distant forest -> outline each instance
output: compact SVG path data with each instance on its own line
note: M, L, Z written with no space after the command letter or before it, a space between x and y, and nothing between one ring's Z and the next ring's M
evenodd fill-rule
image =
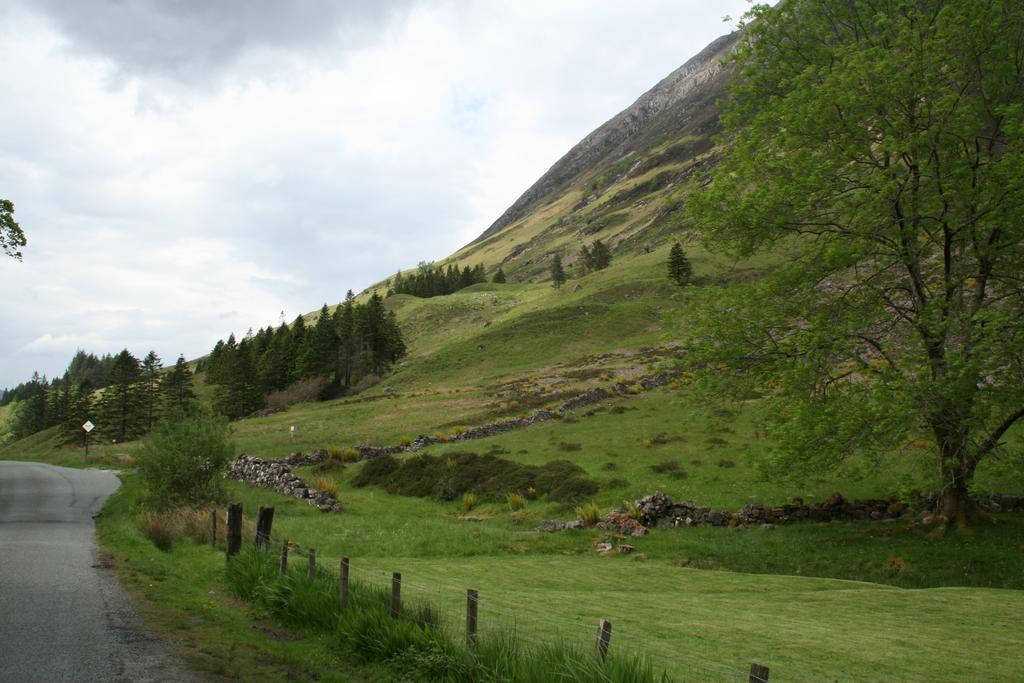
M237 419L268 407L282 407L298 399L327 398L345 393L369 376L379 376L406 353L406 348L394 314L384 308L382 298L375 293L364 303L358 303L350 290L344 301L331 312L325 303L314 323L308 326L301 315L290 326L282 323L276 330L270 326L255 333L250 332L239 342L232 333L226 341L220 339L202 364L208 383L218 385L214 394L214 408L231 419ZM291 389L294 397L283 397L278 395Z
M13 439L20 439L47 428L60 426L64 439L69 442L83 438L82 425L88 420L95 422L97 436L117 442L137 438L148 432L166 415L193 411L195 398L192 388L192 374L184 358L180 357L172 368L165 370L158 355L152 350L141 361L126 349L115 355L106 355L101 358L81 350L76 353L64 374L51 380L34 372L31 380L3 393L4 404L16 402L10 432Z
M270 326L237 340L233 334L217 343L208 356L197 364L197 369L205 371L206 384L213 385L212 402L213 411L235 420L266 408L281 408L300 400L316 400L341 395L382 374L407 352L394 313L385 310L381 296L374 294L364 303L358 303L350 290L344 301L331 312L325 303L314 323L308 325L301 315L290 326L282 323L276 330ZM142 437L166 416L192 413L197 407L192 371L182 356L173 367L166 370L153 350L140 361L126 349L115 355L98 356L78 350L62 377L50 380L36 372L30 380L2 392L2 405L15 404L9 431L11 438L20 439L47 428L59 426L68 442L83 438L82 426L88 419L96 424L95 436L118 442Z
M423 298L447 295L474 284L487 282L484 265L480 264L472 268L465 266L460 270L456 265L450 264L445 268L429 263L420 263L415 272L403 275L401 270L391 279L387 295L407 294Z

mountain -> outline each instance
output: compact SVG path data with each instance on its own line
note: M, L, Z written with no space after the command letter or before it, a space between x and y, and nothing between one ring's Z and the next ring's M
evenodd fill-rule
M635 175L646 154L665 142L688 136L694 137L693 144L661 158L647 168L675 161L680 161L711 149L710 137L719 129L715 103L722 95L730 71L721 63L739 39L739 32L720 37L645 93L630 106L588 135L559 160L486 230L471 245L484 241L542 206L551 202L596 169L610 167L624 159L634 159L623 179Z
M641 96L634 103L582 139L560 159L477 238L454 254L450 260L471 266L481 263L493 271L500 264L512 281L531 281L545 274L548 259L557 252L570 267L580 247L599 238L618 252L645 252L664 242L678 225L678 199L674 193L680 183L707 162L714 148L713 137L720 129L716 102L723 97L732 72L725 60L740 39L739 31L720 37Z

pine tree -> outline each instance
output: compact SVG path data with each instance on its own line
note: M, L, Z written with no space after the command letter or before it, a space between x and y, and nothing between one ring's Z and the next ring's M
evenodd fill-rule
M553 257L550 269L550 273L552 281L552 286L558 290L566 280L566 276L560 255L556 254Z
M140 401L144 419L145 431L151 431L159 418L161 403L161 392L160 371L162 367L162 362L156 352L151 350L142 361L140 381Z
M667 263L668 277L681 287L686 284L691 280L693 273L692 266L684 253L682 246L677 241L672 247L670 251Z
M214 394L214 404L217 411L232 420L244 417L263 407L264 397L257 382L257 378L253 363L249 339L244 339L236 348L226 344L222 362L221 380ZM233 336L229 341L233 341Z
M492 278L492 282L498 284L502 284L506 283L506 277L501 267L499 267L497 271Z
M610 265L612 257L610 249L602 241L598 239L593 244L591 248L591 253L593 265L592 270L601 270L606 268Z
M164 412L171 415L182 415L189 414L194 410L195 395L193 389L193 375L183 355L179 355L174 367L164 375L161 385L163 403Z
M584 244L581 248L577 261L577 274L580 276L585 275L593 269L593 257L591 252L587 245Z
M298 315L291 325L291 333L289 337L286 355L288 362L288 378L285 386L289 385L301 378L301 360L306 341L306 336L308 332L303 315Z
M140 409L139 390L138 382L141 372L139 361L125 348L115 358L108 377L108 381L98 404L99 421L97 426L101 429L101 433L118 443L135 438L143 431L143 414Z
M315 324L306 334L299 365L301 378L320 377L330 377L334 375L337 362L337 350L338 342L333 319L325 302Z
M355 298L353 293L350 289L346 294L344 301L335 311L335 330L339 340L338 351L338 357L339 381L343 387L351 386L356 353L359 346L355 338L356 330L355 311Z
M282 390L287 387L290 381L289 361L288 352L291 345L291 332L287 324L282 323L274 333L266 350L260 357L256 365L260 387L264 393Z
M63 425L65 443L80 441L84 444L85 434L83 427L86 421L92 420L95 416L93 414L94 407L93 402L93 386L89 379L85 377L71 391L67 417Z

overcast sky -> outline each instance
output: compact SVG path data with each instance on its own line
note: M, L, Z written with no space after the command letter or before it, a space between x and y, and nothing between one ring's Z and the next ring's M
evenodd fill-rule
M60 375L77 348L101 354L127 348L140 357L153 348L168 362L206 353L217 339L309 312L422 260L439 260L474 238L570 147L732 26L722 16L737 18L750 6L743 0L518 0L511 2L404 0L89 0L0 0L0 197L10 199L29 241L22 262L0 258L0 387L13 386L36 371Z

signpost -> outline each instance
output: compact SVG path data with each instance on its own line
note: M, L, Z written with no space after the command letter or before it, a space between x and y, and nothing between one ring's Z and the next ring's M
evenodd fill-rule
M81 426L85 433L85 456L86 460L88 459L89 439L89 435L91 431L96 427L91 421L88 420Z

